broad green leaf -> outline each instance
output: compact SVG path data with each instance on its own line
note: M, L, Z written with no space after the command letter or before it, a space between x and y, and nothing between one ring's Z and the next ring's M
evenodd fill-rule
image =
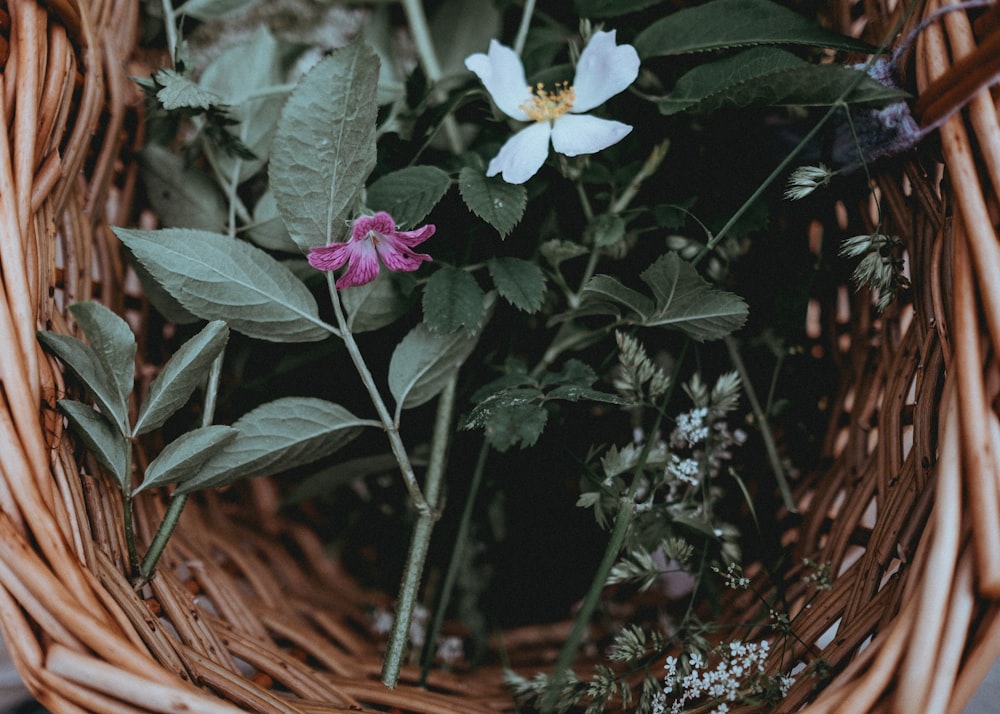
M182 345L168 361L150 385L148 394L141 407L134 428L134 435L142 434L159 427L185 403L197 386L203 382L212 363L225 347L229 336L229 328L223 321L211 321L197 334Z
M336 451L358 436L363 427L372 424L356 417L341 405L310 397L286 397L264 404L247 413L232 425L238 432L237 436L226 444L204 465L199 474L179 486L178 492L189 493L200 489L224 485L241 478L249 478L278 473L315 461Z
M94 400L102 413L119 431L121 435L126 436L130 434L126 406L120 399L118 387L106 372L95 350L80 340L70 336L51 332L38 332L37 337L49 351L62 361L83 385Z
M375 131L377 106L376 97L379 63L375 53L363 43L356 42L333 52L314 66L294 89L284 107L273 142L269 169L271 186L280 212L293 240L304 252L310 247L337 241L347 230L347 222L376 160Z
M220 97L214 93L206 90L171 68L161 68L156 72L155 81L160 87L156 94L157 98L166 110L187 109L199 109L206 110L213 106L221 103Z
M68 419L76 435L101 464L115 477L123 489L128 488L127 457L128 442L126 437L116 431L115 427L101 414L86 404L72 400L58 400L58 406Z
M179 325L192 324L200 321L198 317L193 315L165 290L158 283L140 263L132 261L132 267L138 278L142 287L143 294L148 298L150 303L169 321Z
M461 328L470 333L475 331L483 315L485 295L474 277L466 271L449 266L436 271L428 281L423 294L423 309L424 323L431 332L447 334Z
M604 247L613 245L619 242L625 235L625 222L620 216L612 214L602 214L593 218L587 225L587 233L597 246Z
M340 292L340 298L346 314L348 324L353 334L380 329L394 322L408 311L413 302L413 297L416 281L410 272L397 273L386 270L381 270L375 280L362 285L349 287Z
M875 52L877 48L855 39L827 30L808 18L769 0L714 0L704 4L680 10L657 21L640 32L633 43L641 58L645 58L765 44L791 44L830 48L869 54Z
M313 499L320 499L331 496L339 488L357 479L371 475L398 471L398 463L394 455L387 453L377 455L354 458L322 469L310 475L297 484L283 499L284 504L294 504Z
M250 240L257 245L268 250L295 253L299 252L298 246L292 241L277 209L277 205L272 192L268 189L259 199L253 210L253 223L247 232Z
M461 77L468 73L463 60L471 54L486 51L491 39L502 37L503 17L497 3L489 2L471 2L467 0L440 0L427 6L434 8L430 26L432 44L437 50L439 63L444 77Z
M139 165L148 200L164 227L190 228L203 230L220 231L225 227L227 220L227 208L225 200L216 183L205 173L191 166L181 157L156 144L147 144L139 154Z
M195 429L182 435L169 444L148 465L145 471L142 483L134 490L133 495L149 488L184 482L196 476L206 462L216 454L219 449L238 435L237 430L228 426L214 425Z
M658 103L661 112L668 115L684 111L708 112L727 107L790 105L807 106L828 106L841 101L862 106L879 106L904 99L909 95L901 90L886 86L856 69L837 64L811 64L783 50L767 47L761 47L748 50L732 57L699 66L681 77L670 94Z
M645 9L664 2L664 0L575 0L574 4L578 15L587 18L602 18L619 16Z
M390 390L397 402L396 413L397 420L401 410L422 405L438 394L450 378L461 366L475 347L480 332L487 321L495 300L494 296L488 295L485 313L475 335L460 329L448 334L433 333L424 323L419 324L410 331L396 347L391 358L388 373L388 382Z
M523 185L506 183L501 177L486 177L482 171L471 167L465 167L460 171L459 180L460 194L469 209L496 229L503 238L507 237L522 218L526 204L526 190Z
M366 203L370 208L388 212L401 229L411 229L425 218L446 193L451 184L451 180L447 173L433 166L413 166L387 174L376 181L366 190Z
M583 304L595 301L608 302L621 305L632 311L639 320L644 320L653 313L655 307L653 301L644 295L623 285L616 279L605 275L599 274L592 277L586 284L582 292ZM617 314L616 310L611 314Z
M246 10L262 1L260 0L187 0L183 5L174 11L179 15L186 15L204 21L217 19L232 13Z
M463 425L464 429L482 428L491 445L499 451L505 451L519 442L523 448L533 445L543 430L547 420L548 412L541 404L545 394L540 389L533 387L514 388L502 389L481 400L470 412Z
M76 302L68 309L86 337L107 377L109 382L115 389L115 415L127 414L129 397L134 387L136 343L133 333L127 322L104 305L91 301Z
M115 228L114 232L156 281L188 311L205 320L225 320L231 328L250 337L279 342L297 342L321 340L330 334L319 317L317 305L311 293L287 268L264 252L246 242L207 232L182 229L150 231Z
M489 271L499 294L511 304L524 312L535 313L540 309L544 295L546 285L544 273L537 265L529 261L512 257L491 258L487 263Z

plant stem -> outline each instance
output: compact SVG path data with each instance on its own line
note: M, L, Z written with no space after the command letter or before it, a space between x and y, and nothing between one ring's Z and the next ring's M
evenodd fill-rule
M139 558L135 539L132 496L131 476L132 466L132 440L127 437L121 437L126 440L125 457L125 480L122 491L123 501L123 524L130 571L132 573L136 573L139 566Z
M536 0L526 0L522 14L521 19L513 47L514 52L520 57L522 55L534 11Z
M138 570L133 583L134 587L139 588L151 579L165 547L177 525L189 495L174 492L171 496L167 509L155 533ZM213 421L225 352L224 348L211 364L205 391L201 423L202 427L211 425Z
M397 683L408 638L413 611L416 604L432 531L437 518L437 509L448 448L457 382L457 372L448 381L439 397L430 456L425 483L426 495L430 508L420 512L413 533L398 597L395 617L381 674L382 681L387 687L394 688Z
M421 0L403 0L403 6L418 54L432 88L433 97L438 101L444 101L445 93L441 91L439 84L443 77L443 73L437 57L433 42ZM464 150L463 143L458 127L453 115L449 114L443 119L442 125L452 153L458 156Z
M329 291L339 329L339 333L374 406L389 440L391 449L398 463L404 482L415 507L423 515L432 515L432 511L417 482L408 454L400 436L398 426L387 408L379 390L348 325L332 271L326 273Z

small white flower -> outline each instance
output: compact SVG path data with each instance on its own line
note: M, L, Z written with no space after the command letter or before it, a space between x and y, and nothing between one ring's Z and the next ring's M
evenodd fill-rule
M821 163L816 166L804 166L793 171L789 178L785 193L785 198L791 200L798 200L807 196L819 187L827 185L835 173Z
M614 30L595 32L580 55L573 84L560 84L549 92L540 84L533 89L527 83L522 62L513 50L492 39L488 52L470 55L464 65L478 76L500 110L512 119L534 123L518 132L506 142L488 166L487 176L501 175L506 182L517 184L525 182L539 170L547 158L550 141L556 152L569 156L594 153L617 143L632 130L630 125L585 114L627 88L638 76L640 61L636 50L630 45L616 45Z

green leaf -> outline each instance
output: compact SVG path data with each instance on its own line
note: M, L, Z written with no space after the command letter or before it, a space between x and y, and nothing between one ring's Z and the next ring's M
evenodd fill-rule
M195 429L180 436L162 450L159 455L148 464L141 485L134 489L133 495L150 488L162 486L173 483L182 483L198 475L204 464L217 453L218 449L236 437L238 433L236 429L228 426L214 425Z
M791 44L824 47L868 54L875 52L877 48L860 41L828 30L794 11L767 0L714 0L705 4L683 9L658 20L640 32L633 43L641 58L645 58L765 44Z
M123 426L127 424L128 401L134 386L136 345L135 338L127 322L104 305L91 301L76 302L68 308L87 339L108 379L108 383L114 388L114 411L110 412L116 419L121 418Z
M128 488L127 459L128 442L125 436L117 432L114 426L101 414L86 404L72 400L58 400L58 406L68 419L76 435L104 468L115 477L123 489Z
M413 166L387 174L376 181L366 190L366 203L371 209L389 212L400 229L409 229L414 227L427 216L448 190L451 184L451 180L447 173L433 166Z
M488 295L486 309L480 326L474 335L460 329L448 334L433 333L423 322L414 327L395 348L391 358L388 373L388 382L390 390L397 402L396 415L397 419L402 409L420 406L438 394L450 378L461 366L475 347L479 335L491 312L495 299L492 295Z
M221 448L203 467L199 474L180 485L177 492L188 493L205 488L221 486L241 478L248 478L280 473L325 457L339 449L358 436L362 428L371 424L356 417L341 405L310 397L286 397L262 405L247 413L232 425L238 432L237 436Z
M159 427L185 403L197 386L203 382L212 363L225 347L229 336L229 327L223 321L211 321L199 333L187 341L168 361L150 385L148 394L141 407L134 428L134 435L142 434Z
M392 472L398 470L398 462L392 453L354 458L322 469L304 479L293 488L283 499L283 504L296 504L304 501L329 497L339 488L357 479L371 475Z
M349 287L340 292L340 298L346 314L348 326L353 334L376 330L391 324L408 311L413 302L413 297L416 281L411 273L398 273L382 269L373 281L362 285Z
M511 257L501 257L488 260L487 266L499 294L512 305L529 314L537 312L541 307L546 285L544 273L536 264L522 259Z
M570 241L552 239L541 244L540 251L543 256L554 268L558 268L563 261L587 254L590 252L584 245Z
M575 0L574 4L578 15L587 18L597 18L616 17L648 8L661 3L665 0Z
M503 238L507 237L522 218L526 204L526 190L523 185L506 183L501 177L486 177L482 171L471 167L464 167L459 174L459 187L461 196L469 209L496 229Z
M248 238L257 245L268 250L299 254L299 248L291 238L278 211L276 202L273 194L269 189L259 199L253 210L253 224L248 231Z
M122 436L129 436L129 430L126 405L120 399L118 386L106 372L95 350L80 340L70 336L51 332L38 332L37 337L43 345L66 365L87 390L101 411L118 430Z
M485 51L492 39L502 36L503 16L498 5L491 2L471 2L467 0L439 0L427 6L433 8L430 31L433 45L437 51L439 63L444 78L460 77L468 73L463 60L471 54Z
M153 78L160 88L155 95L165 109L169 111L179 109L199 109L206 110L213 106L221 103L220 97L212 92L205 90L173 69L167 68L160 68Z
M147 144L139 154L139 166L147 197L155 213L164 227L178 227L217 231L222 230L227 222L227 204L215 181L203 172L191 166L181 157L156 144Z
M428 281L423 294L423 307L424 323L431 332L447 334L464 327L466 332L470 333L475 331L483 315L485 295L476 280L467 271L448 266L436 271Z
M321 340L330 334L319 317L317 305L311 293L287 268L264 252L250 244L223 235L184 229L150 231L113 228L114 232L156 281L188 311L205 320L224 319L231 328L250 337L278 342L296 342Z
M828 106L841 101L862 106L879 106L904 99L909 95L901 90L886 86L856 69L837 64L811 64L783 50L761 46L731 57L699 66L681 77L670 94L658 103L661 112L668 115L684 111L708 112L727 107L794 105L801 106Z
M304 251L311 247L337 241L347 230L346 224L376 160L375 131L377 104L376 99L379 65L377 57L367 45L356 42L333 52L314 66L293 90L282 112L272 147L270 167L270 182L281 214L293 240Z
M537 404L515 404L495 411L486 422L485 434L494 449L503 452L516 445L525 448L534 445L546 425L548 413L545 408Z
M177 15L186 15L204 21L221 18L228 14L246 10L262 1L260 0L188 0L183 5L175 10Z
M587 225L587 233L597 246L604 247L613 245L619 242L625 235L625 222L620 216L612 214L602 214L593 218Z
M605 275L599 274L592 277L585 285L581 295L583 299L582 304L586 306L595 302L604 303L619 304L631 310L640 321L645 321L655 308L653 301L644 295L623 285L616 279ZM618 314L617 309L612 309L609 314Z

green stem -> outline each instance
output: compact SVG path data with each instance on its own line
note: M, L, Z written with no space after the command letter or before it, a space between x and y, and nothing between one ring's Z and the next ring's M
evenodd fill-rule
M413 37L417 52L432 88L432 94L437 101L444 101L446 94L440 90L439 84L443 78L443 72L437 57L427 20L421 0L403 0L403 8ZM463 142L458 127L453 115L447 114L442 123L449 146L453 154L458 155L464 151Z
M162 0L161 6L164 16L164 29L166 36L169 54L171 62L171 67L176 68L177 33L176 24L176 15L171 0Z
M396 615L390 637L381 675L382 681L387 687L394 688L397 684L409 634L413 611L416 604L432 531L437 518L437 510L448 448L457 382L457 372L447 382L439 398L432 443L425 484L426 496L431 508L420 512L413 533L397 601Z
M167 543L176 527L188 498L188 494L179 494L175 492L171 497L166 511L157 529L138 569L132 571L137 573L132 585L138 588L150 580ZM225 352L223 350L215 359L211 365L205 391L201 424L202 428L213 423Z
M339 329L339 333L375 408L382 426L388 437L391 449L397 461L406 487L416 509L423 515L432 515L432 511L417 482L410 459L399 433L398 425L390 413L348 325L332 271L326 273L329 291Z
M123 499L123 524L130 570L133 574L138 571L139 561L134 529L133 505L131 479L132 463L132 443L130 438L122 437L126 440L125 459L125 483L122 491Z
M428 630L423 651L421 655L421 674L419 682L421 686L425 686L441 630L463 559L462 552L465 548L472 519L474 506L479 494L486 463L490 450L489 442L484 437L470 484L459 525L455 538L446 573L442 583L435 612Z
M525 45L535 7L536 0L526 0L524 8L513 48L514 52L521 57Z
M789 512L796 513L797 509L767 417L766 413L762 408L751 381L736 340L730 334L723 338L732 363L738 372L763 440L771 468L778 485L784 505Z

